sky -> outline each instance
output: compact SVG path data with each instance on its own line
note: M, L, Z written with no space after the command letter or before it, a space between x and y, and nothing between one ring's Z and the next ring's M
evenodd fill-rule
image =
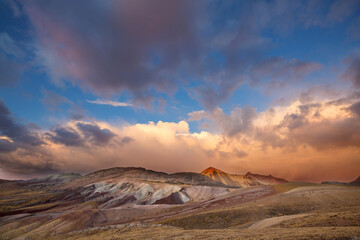
M0 179L24 179L63 172L78 172L82 174L111 167L140 167L169 173L186 171L199 172L211 166L230 173L244 174L248 172L277 176L293 181L352 181L360 175L360 0L354 0L280 0L276 1L150 0L146 1L132 0L105 1L83 0L72 1L36 0L0 0Z

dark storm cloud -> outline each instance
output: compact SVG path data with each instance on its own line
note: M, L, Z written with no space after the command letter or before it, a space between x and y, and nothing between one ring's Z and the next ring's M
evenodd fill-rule
M360 102L357 102L353 104L349 107L349 110L360 118Z
M20 123L18 123L7 107L6 107L4 103L0 98L0 134L9 138L17 144L29 145L34 146L38 146L44 143L41 139L26 126Z
M360 88L360 54L358 53L351 55L344 60L344 64L348 65L346 70L342 76L344 78L351 81L355 87Z
M58 128L53 129L51 133L47 133L47 135L52 142L62 144L68 146L82 146L84 143L84 141L80 134L75 130L71 128L60 127L56 127Z
M95 123L82 123L80 122L76 124L76 129L70 127L66 127L60 126L53 129L45 135L49 138L48 139L55 143L62 144L66 146L86 147L88 144L97 145L105 145L109 143L113 137L117 136L108 129L102 129ZM125 139L124 143L131 141L131 139Z
M16 145L12 142L9 141L5 139L0 139L0 153L9 152L15 151L17 149Z
M116 136L115 134L108 129L102 129L98 126L94 124L84 123L78 123L77 126L79 130L83 133L86 139L96 145L103 145L109 143L109 142L112 138Z
M38 131L40 129L34 124L21 124L17 120L6 106L2 100L0 100L0 136L4 137L6 138L0 139L0 168L4 169L9 172L29 174L32 173L46 173L53 172L51 158L52 160L51 154L44 148L45 144Z

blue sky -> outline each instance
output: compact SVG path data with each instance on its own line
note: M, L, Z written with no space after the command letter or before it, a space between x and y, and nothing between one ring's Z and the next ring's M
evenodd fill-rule
M115 125L131 125L163 122L176 123L184 119L189 124L190 134L205 130L213 134L227 134L214 117L217 110L230 117L240 109L253 108L256 115L278 106L288 106L305 96L312 99L332 100L354 96L359 86L357 62L360 52L360 2L356 0L330 1L284 1L169 1L155 0L143 2L139 1L37 1L4 0L0 2L0 61L2 73L0 77L0 97L5 107L10 111L12 120L19 126L33 126L31 131L50 132L65 124L78 121L93 122L104 122ZM208 113L198 120L190 120L191 114L200 111ZM13 139L2 129L3 139ZM12 171L3 164L3 168Z

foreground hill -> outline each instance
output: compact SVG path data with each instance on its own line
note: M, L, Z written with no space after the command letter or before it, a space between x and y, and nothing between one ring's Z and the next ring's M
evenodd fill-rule
M289 181L287 181L283 179L274 177L270 175L268 176L257 174L253 174L249 172L245 175L230 174L222 171L218 169L211 167L208 168L201 172L201 174L207 176L212 179L218 182L225 184L225 185L234 186L246 187L260 185L270 185L287 183Z

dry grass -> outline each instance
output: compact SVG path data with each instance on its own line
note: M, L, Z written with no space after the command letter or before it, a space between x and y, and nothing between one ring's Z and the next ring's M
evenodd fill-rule
M121 210L108 210L106 214L97 210L97 202L88 202L72 206L60 207L38 214L8 222L0 220L0 239L13 239L17 237L23 237L29 239L165 239L354 239L360 239L360 187L355 187L293 183L274 186L273 194L250 201L231 205L227 204L216 206L216 208L197 208L193 211L184 213L181 217L173 214L195 205L197 203L166 208L151 208L147 210L139 208L125 208ZM12 195L2 194L0 209L10 207L14 210L24 209L29 210L40 210L51 205L45 201L53 196L45 191L15 190L8 191ZM109 224L110 219L118 217L122 214L128 214L129 221L139 221L146 218L149 224L160 223L160 227L149 225L115 228L91 228L96 221L102 220L96 226ZM303 213L311 214L300 218L288 219L278 224L267 228L254 230L248 229L254 223L267 218ZM162 219L157 216L167 216ZM68 233L77 230L81 232Z

